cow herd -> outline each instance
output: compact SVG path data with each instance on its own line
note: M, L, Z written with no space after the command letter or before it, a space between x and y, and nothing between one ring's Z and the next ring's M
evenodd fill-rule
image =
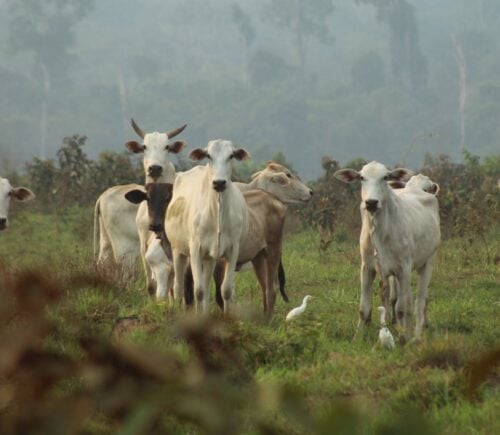
M210 141L205 149L193 149L188 156L195 161L207 161L206 165L177 173L169 155L178 153L186 146L185 142L171 140L184 130L185 125L165 133L144 133L132 119L132 126L142 141L127 141L126 146L132 153L142 153L145 176L145 185L132 184L111 187L98 197L94 211L94 249L100 269L112 264L119 265L124 274L132 273L138 254L142 257L148 291L159 299L168 298L173 305L194 304L197 313L208 313L210 280L215 279L217 301L226 314L233 310L235 301L235 274L247 263L251 263L263 295L263 310L268 315L272 315L276 299L275 282L279 276L281 294L287 300L284 290L284 273L281 261L284 224L288 204L308 203L314 192L286 167L272 162L254 175L248 184L232 181L233 162L249 158L246 149L236 147L231 141L219 139ZM337 179L349 183L360 180L362 226L360 238L361 266L361 292L358 331L362 331L371 316L372 284L377 273L384 284L383 301L393 320L400 328L400 341L404 342L411 338L413 309L416 317L414 339L420 339L426 322L426 303L433 264L440 239L440 230L437 195L439 187L424 175L413 175L408 169L400 168L389 170L382 163L370 162L360 170L342 169L333 174ZM0 230L7 228L7 214L11 198L22 201L32 199L35 195L25 187L13 188L7 180L0 178ZM418 292L414 306L410 285L412 269L418 272Z

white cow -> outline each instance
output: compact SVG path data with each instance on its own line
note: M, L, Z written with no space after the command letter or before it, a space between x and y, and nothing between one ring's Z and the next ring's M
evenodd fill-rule
M96 252L96 243L99 236L99 244L98 265L106 265L112 263L121 264L127 270L132 270L137 256L140 251L140 241L136 221L139 205L133 204L126 200L124 195L130 190L143 188L135 183L108 188L96 201L94 216L94 252ZM149 182L168 182L173 183L175 176L175 168L168 155L178 153L185 147L185 141L168 142L174 137L182 132L186 125L180 127L166 133L144 133L132 119L132 126L137 134L144 140L142 144L136 141L128 141L125 146L133 153L142 153L145 173L145 184ZM142 233L148 233L147 208L141 211L142 218L140 220ZM148 279L149 269L145 265Z
M405 195L414 190L422 190L433 195L437 195L439 191L439 185L431 180L428 176L421 174L413 175L406 183L402 180L393 180L388 183L391 187L395 189L396 194L401 195L401 194ZM385 307L387 312L391 312L392 318L392 323L396 323L396 313L395 308L399 290L399 284L396 278L393 276L389 278L388 286L386 282L382 282L381 291L382 302ZM425 317L424 324L427 325L427 309L424 313ZM387 294L387 290L389 290L389 295Z
M0 231L5 230L8 226L8 214L10 206L10 202L12 198L18 201L26 201L34 199L35 197L34 193L30 190L24 187L20 187L14 188L7 179L0 177Z
M360 238L361 264L361 296L358 328L362 329L370 318L371 312L371 304L372 282L378 269L385 280L394 275L399 284L399 292L396 307L397 322L404 329L400 339L404 343L410 336L413 299L410 286L411 270L417 270L419 277L419 289L416 305L416 317L415 338L420 339L425 320L425 309L428 292L428 286L437 249L440 242L439 211L436 197L420 189L404 189L399 193L388 186L387 181L399 180L412 174L409 170L400 168L390 171L382 163L372 162L365 165L360 172L350 169L344 169L336 172L334 176L344 182L361 181L361 206L362 226Z
M242 192L231 182L232 160L243 160L249 156L245 149L236 149L230 141L218 139L210 141L206 149L195 149L190 154L191 159L196 160L209 159L207 166L198 166L177 176L174 185L173 199L167 209L166 232L172 245L175 278L174 283L174 298L179 301L184 289L184 277L187 265L190 259L193 278L196 307L198 311L208 312L209 285L217 259L225 258L227 262L222 287L225 313L229 311L233 300L235 271L239 250L239 241L242 233L248 230L248 213Z
M248 184L235 182L234 184L244 192L251 190L263 190L269 193L283 204L305 203L310 200L313 194L312 190L307 186L285 166L269 161L265 168L252 176L252 181ZM170 274L171 266L158 239L150 234L147 242L146 259L156 282L156 298L165 298L168 293L170 299L170 291L169 284L171 280ZM133 201L154 200L152 196L162 193L150 191L145 194L141 188L137 192L126 194L127 198ZM216 285L216 301L222 309L224 304L220 288L219 273L214 274ZM162 214L162 208L158 206L154 208L148 207L150 214L149 219L159 223L158 217L150 215L153 213ZM245 258L253 259L256 254L245 255L241 248L238 260L239 264ZM280 290L285 300L288 299L281 285L285 283L280 282ZM192 289L187 289L189 300L192 300ZM240 248L245 242L245 234L240 241ZM256 240L260 237L253 234L252 238ZM253 216L249 207L249 217ZM156 230L164 230L159 226ZM247 208L250 206L247 200ZM276 233L273 237L279 237Z

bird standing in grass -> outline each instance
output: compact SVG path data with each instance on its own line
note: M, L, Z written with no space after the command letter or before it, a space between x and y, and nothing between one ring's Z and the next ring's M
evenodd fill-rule
M386 325L385 318L386 311L384 306L380 306L377 308L380 313L380 321L381 327L379 333L379 340L382 347L386 349L394 349L394 340L393 336L389 330Z
M302 304L300 306L293 309L288 313L286 317L286 321L289 321L294 319L300 315L305 311L307 305L307 301L313 297L309 295L306 295L303 300Z

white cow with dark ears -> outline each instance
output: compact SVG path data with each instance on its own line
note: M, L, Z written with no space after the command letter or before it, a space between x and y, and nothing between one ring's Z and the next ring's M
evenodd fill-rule
M403 328L400 338L402 343L409 339L411 332L413 304L413 298L410 286L411 270L417 270L419 277L419 290L416 302L416 315L415 338L420 339L425 320L426 303L433 264L440 241L439 212L436 196L421 189L401 189L407 191L397 193L388 185L388 181L408 178L413 174L408 169L400 168L389 171L382 163L372 162L365 165L360 172L350 169L339 170L333 175L340 180L349 183L357 180L361 181L361 206L362 226L360 238L361 264L361 296L358 328L362 329L370 318L371 308L372 283L378 269L382 275L382 279L386 280L390 277L395 277L399 284L399 292L396 304L397 323Z
M14 199L18 201L28 201L35 198L34 193L30 190L24 187L12 187L9 180L0 177L0 231L7 229L9 223L8 220L8 214L10 206L11 199Z
M144 188L136 184L123 185L111 187L101 194L96 202L94 214L94 252L96 252L97 239L99 238L99 244L98 265L119 264L127 271L133 270L137 256L144 248L148 235L148 220L146 207L131 203L125 199L125 194L130 190ZM149 182L160 182L173 183L175 176L175 168L170 159L170 154L178 154L184 147L186 142L180 141L171 142L170 140L179 134L185 129L186 125L181 126L166 133L144 133L132 119L132 126L143 142L132 141L126 142L126 146L132 153L143 154L143 162L145 173L145 185ZM150 271L145 262L143 257L148 283L151 278ZM139 228L135 218L140 208ZM144 238L143 245L139 242Z
M207 166L198 166L177 175L174 185L172 201L168 207L165 229L172 246L175 278L174 283L174 298L179 301L184 292L184 277L189 259L193 276L194 294L197 311L208 312L209 286L217 259L226 258L226 265L221 289L224 302L224 311L228 312L233 302L235 272L239 251L240 236L248 230L248 211L242 192L231 182L232 161L245 159L249 156L245 149L236 149L231 141L218 139L210 141L205 149L195 149L190 154L190 158L198 161L208 158Z

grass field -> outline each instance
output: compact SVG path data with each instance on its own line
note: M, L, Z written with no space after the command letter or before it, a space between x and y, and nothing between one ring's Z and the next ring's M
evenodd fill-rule
M430 324L422 342L386 351L376 346L378 322L372 322L364 340L352 341L357 322L359 258L356 241L347 236L344 241L332 244L326 253L318 252L319 237L316 232L304 230L287 236L283 255L291 304L278 299L275 316L267 323L260 314L262 297L252 271L240 273L235 284L240 316L228 322L220 320L213 301L214 319L206 322L183 319L182 310L149 300L141 273L128 282L95 279L98 285L81 284L75 277L92 275L92 211L74 208L59 216L20 212L13 216L10 229L0 234L0 257L7 272L19 274L26 269L35 269L60 285L66 297L47 311L52 330L43 338L42 348L77 361L87 358L81 346L81 334L107 342L117 317L132 317L128 326L110 337L112 342L148 348L142 356L151 363L168 355L184 367L184 376L192 378L179 387L179 399L168 380L160 388L119 390L121 395L134 396L124 415L108 414L102 390L92 389L81 376L70 376L55 383L48 396L55 401L93 390L92 403L82 420L85 433L342 433L419 434L428 433L489 434L500 433L500 373L497 366L486 373L487 366L478 367L474 362L500 346L500 275L498 267L498 228L489 235L488 242L455 239L442 242L430 286L428 314ZM303 316L292 323L283 322L287 311L298 305L306 293L314 296ZM467 393L467 381L477 370L482 371L484 380L472 395ZM7 416L17 404L0 394L0 415ZM203 369L190 371L193 357ZM197 345L195 340L211 342L210 346ZM373 301L376 307L381 301L377 292ZM205 337L199 330L212 331ZM209 355L195 354L201 349ZM181 398L188 401L181 407Z

